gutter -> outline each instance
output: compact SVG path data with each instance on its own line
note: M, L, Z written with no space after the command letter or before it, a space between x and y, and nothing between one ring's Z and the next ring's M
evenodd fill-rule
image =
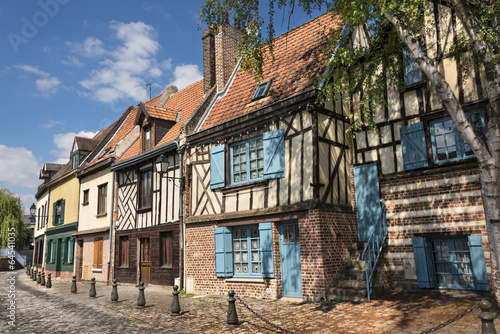
M179 151L179 146L178 142L174 141L169 143L145 152L121 162L116 162L111 165L111 171L115 172L116 171L132 166L150 158L152 158L168 150L177 148Z
M112 172L112 185L111 200L111 204L110 208L111 212L110 216L109 237L108 244L109 242L109 254L108 258L107 275L107 286L109 286L110 274L110 269L112 252L113 238L113 230L114 226L113 222L114 210L114 203L115 181L115 174L116 173Z

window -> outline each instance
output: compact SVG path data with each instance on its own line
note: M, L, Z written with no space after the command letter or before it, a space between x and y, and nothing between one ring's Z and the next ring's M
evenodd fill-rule
M161 243L160 247L161 253L161 266L168 267L172 267L173 265L173 243L172 232L163 232L160 236Z
M94 239L94 253L93 268L98 269L102 268L103 258L103 239L104 238L100 237Z
M107 188L107 184L103 184L103 185L98 186L98 205L97 214L100 215L105 215L106 213L106 206Z
M83 200L82 205L86 205L89 204L89 189L87 189L83 191Z
M436 237L428 238L416 238L412 239L418 285L421 288L434 288L463 289L483 291L489 291L489 286L482 241L482 236L477 236Z
M429 122L433 155L436 163L460 160L470 158L475 156L469 145L463 140L450 117L440 119ZM467 117L472 124L477 133L482 133L484 128L482 114L481 110L478 110L467 113Z
M405 48L403 50L404 72L404 81L405 87L422 81L423 79L422 75L422 71L420 67L415 60L410 52Z
M150 262L150 247L149 238L140 238L140 258L141 262Z
M235 185L253 181L257 181L265 179L278 178L284 177L285 173L284 144L284 129L264 133L262 137L255 138L244 142L236 143L230 146L230 154L229 158L230 166L230 184ZM225 187L225 145L220 145L210 149L210 181L211 189L215 189Z
M72 159L71 157L72 163L72 168L74 169L78 167L79 163L79 151L74 151L72 154Z
M271 81L265 81L267 82L260 83L257 87L256 91L254 94L253 99L257 99L266 96L268 92L270 87Z
M120 236L119 239L119 266L122 267L128 267L129 257L129 237L127 236Z
M231 183L234 184L242 183L248 181L254 181L263 179L264 161L263 138L259 138L231 146L231 172L232 178Z
M140 174L139 195L139 207L140 209L145 208L150 208L151 206L152 190L152 173L151 169L146 171L142 171Z
M38 208L38 212L37 225L37 230L39 230L41 226L41 220L40 222L41 216L41 210L42 209Z
M53 203L53 225L59 225L64 223L65 199L61 199Z
M152 141L151 126L147 126L145 127L144 128L144 151L150 150L152 147Z
M216 277L274 277L272 234L272 223L262 223L257 225L251 225L232 227L219 227L215 228Z

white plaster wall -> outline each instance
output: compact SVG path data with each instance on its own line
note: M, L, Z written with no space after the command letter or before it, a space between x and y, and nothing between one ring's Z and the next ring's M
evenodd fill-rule
M85 177L80 180L80 192L79 201L80 199L79 208L78 231L82 231L109 226L110 213L112 215L112 173L109 167ZM106 211L108 215L97 217L98 193L98 186L103 184L107 182ZM83 206L83 193L87 188L89 191L89 203Z

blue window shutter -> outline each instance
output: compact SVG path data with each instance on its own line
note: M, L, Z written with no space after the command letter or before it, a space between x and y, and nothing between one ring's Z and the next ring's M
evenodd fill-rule
M487 274L482 240L481 236L469 236L468 239L472 266L472 270L474 275L474 279L476 290L481 291L489 291L488 277Z
M380 215L380 191L378 179L378 168L376 163L363 165L354 167L354 179L358 233L359 241L366 242L372 233L374 225L377 222Z
M436 282L434 272L431 261L430 262L429 251L426 238L413 238L412 241L415 260L417 279L419 288L435 288Z
M404 170L411 170L428 166L427 150L426 146L424 129L422 121L400 128L401 147L402 147L404 166Z
M267 132L263 134L264 163L264 179L280 178L285 176L285 159L284 150L285 146L284 141L284 130L282 129L273 131Z
M225 186L225 145L221 145L211 148L210 153L210 185L211 189L221 188Z
M264 277L274 278L273 252L272 233L272 223L268 222L269 223L260 223L259 226L260 241L261 253L261 272Z
M214 229L215 239L215 252L216 274L217 277L229 277L233 276L233 258L232 237L232 233L231 228L225 227L217 227Z
M64 224L64 220L65 204L65 200L63 199L60 204L61 205L61 209L60 222L62 224Z

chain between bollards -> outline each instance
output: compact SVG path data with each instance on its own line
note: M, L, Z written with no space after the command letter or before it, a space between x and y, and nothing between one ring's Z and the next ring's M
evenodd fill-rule
M73 275L72 278L71 293L72 293L76 294L77 292L76 277L76 275Z
M92 276L90 286L89 297L95 298L96 296L96 289L95 284L96 286L95 278L93 277Z
M111 281L113 282L112 284L111 301L113 302L117 302L119 298L117 288L118 284L116 283L117 281L118 280L114 279Z

